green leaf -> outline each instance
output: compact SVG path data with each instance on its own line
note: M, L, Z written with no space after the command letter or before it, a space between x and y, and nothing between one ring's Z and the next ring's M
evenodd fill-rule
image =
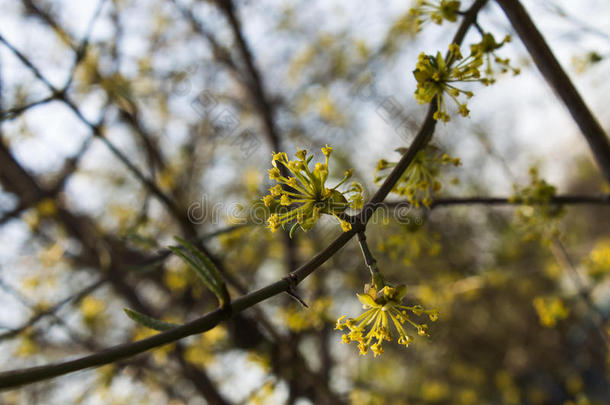
M368 308L378 307L381 306L377 303L375 301L369 294L361 294L357 293L357 296L360 301L364 306Z
M401 302L407 292L407 288L406 285L400 285L398 286L397 286L395 291L394 298L396 301Z
M296 230L299 225L299 224L297 221L291 228L289 233L289 237L292 239L294 231Z
M219 285L223 283L220 273L212 261L200 250L191 244L187 241L178 237L174 237L181 245L183 247L192 253L196 257L200 260L213 277L214 280L218 281Z
M166 322L156 319L152 318L148 316L133 310L124 307L124 311L127 316L136 322L148 328L159 331L164 331L181 325Z
M217 297L222 307L229 299L227 289L220 273L212 261L200 250L185 240L178 237L174 238L181 246L169 246L170 250L188 264L204 283Z
M175 254L180 257L183 261L189 265L189 266L197 275L204 283L209 289L216 293L217 288L213 280L207 272L203 269L202 265L184 252L180 247L176 247L170 246L169 249Z

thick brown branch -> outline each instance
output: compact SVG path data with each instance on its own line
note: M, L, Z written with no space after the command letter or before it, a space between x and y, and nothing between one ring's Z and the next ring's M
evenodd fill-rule
M497 0L524 44L537 67L550 85L566 106L584 136L605 180L610 182L610 142L608 137L559 63L550 48L526 11L518 0Z

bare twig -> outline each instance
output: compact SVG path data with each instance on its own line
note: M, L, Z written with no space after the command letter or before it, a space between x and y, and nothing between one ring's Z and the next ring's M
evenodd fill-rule
M377 262L370 250L367 243L366 238L365 232L359 232L357 235L358 240L364 259L365 263L369 269L370 273L371 273L372 283L376 290L378 290L385 286L385 282L383 277L378 270L377 266Z
M433 201L429 208L446 207L464 205L485 205L490 206L513 205L521 205L526 203L506 197L441 197ZM594 195L590 196L582 195L558 195L550 199L547 203L558 205L610 205L610 195ZM392 201L384 203L384 206L391 208L403 206L406 206L407 201ZM546 204L546 201L539 204Z
M604 317L602 313L592 300L589 288L586 286L574 264L564 245L559 238L556 236L552 239L550 247L553 254L559 264L568 274L574 284L574 286L579 297L586 306L592 317L595 328L605 345L607 350L610 350L610 341L604 327Z
M44 317L55 314L60 309L67 304L71 302L76 303L106 283L109 279L101 279L96 282L86 287L80 291L60 301L56 304L49 308L33 315L29 320L19 327L9 330L0 334L0 341L14 337L26 329L32 326Z

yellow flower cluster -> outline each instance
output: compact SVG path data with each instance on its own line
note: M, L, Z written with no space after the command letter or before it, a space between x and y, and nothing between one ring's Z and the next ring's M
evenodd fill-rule
M481 82L486 85L490 83L488 79L482 77L479 69L483 62L481 53L472 53L466 59L462 55L458 44L450 44L447 60L439 51L436 56L420 53L414 74L417 84L415 99L422 105L436 100L437 108L433 118L446 122L450 120L445 103L445 95L449 96L458 106L460 114L465 117L469 115L469 111L465 102L461 103L458 97L463 94L468 100L473 96L472 92L455 87L452 83L463 82Z
M426 310L419 305L411 306L400 305L402 300L406 293L406 286L392 287L387 285L377 292L374 287L370 287L364 294L356 294L366 311L356 318L340 317L337 321L335 329L340 330L346 329L350 330L342 336L342 343L357 342L361 355L366 355L370 348L375 357L383 353L382 341L392 341L392 334L390 329L391 322L398 333L397 343L407 347L412 340L405 330L404 324L407 323L413 326L421 336L428 336L428 324L418 324L410 318L408 312L418 316L426 314L432 322L438 320L438 310Z
M96 326L96 324L100 324L102 320L103 313L106 308L105 302L101 299L96 298L92 296L85 296L81 302L80 307L84 322L90 327Z
M432 197L434 193L440 191L441 187L441 183L437 180L441 166L450 164L456 166L462 165L459 158L453 158L445 153L441 154L437 147L429 146L417 154L412 162L391 191L407 198L410 204L418 208L422 204L428 208L432 202ZM375 171L375 183L378 184L387 176L391 168L396 166L396 162L389 162L383 159L379 161Z
M362 186L354 181L347 191L341 192L336 189L353 176L353 170L344 171L344 178L330 190L325 184L328 178L328 168L329 158L333 149L327 145L321 149L325 157L325 163L316 163L312 171L308 166L314 155L307 156L307 150L298 150L295 155L297 159L293 161L289 160L285 152L274 153L272 160L273 168L269 170L269 178L278 182L262 200L273 212L268 220L268 226L274 233L279 227L292 222L291 234L299 225L305 232L313 227L322 214L333 215L340 220L342 229L346 232L351 229L351 224L340 217L348 207L355 209L359 209L363 207ZM287 176L282 173L282 169L290 174Z
M519 225L525 229L525 240L541 239L543 242L547 242L553 237L559 235L559 221L565 211L561 205L553 204L552 200L556 193L556 187L541 179L536 168L530 168L530 185L522 188L515 186L515 191L509 200L512 203L518 203L523 204L516 212L516 217Z
M471 45L471 53L474 54L481 55L485 61L485 74L491 84L496 81L494 77L495 72L492 66L492 61L499 65L501 73L505 73L510 70L514 75L518 75L520 72L520 68L511 67L509 58L501 58L496 55L495 51L501 48L505 44L511 42L511 36L507 35L499 44L495 39L493 35L489 33L485 33L480 43Z
M557 321L562 320L568 317L570 311L566 307L561 299L557 297L537 297L533 300L533 304L539 317L541 325L551 328L557 325Z
M443 20L446 20L450 22L455 22L459 13L460 1L450 0L431 1L425 0L416 0L415 4L409 12L417 18L418 26L421 27L426 22L431 21L438 25L442 24Z
M529 205L542 204L547 204L554 196L556 192L556 187L548 183L543 179L540 178L537 168L533 167L529 169L530 181L530 185L521 189L517 188L515 194L510 198L511 202L517 202ZM555 211L554 210L548 214L554 215Z
M302 308L295 305L281 307L278 311L279 318L282 318L288 328L294 332L300 332L308 330L321 330L327 321L330 319L329 315L329 311L332 305L332 299L325 297L319 297L309 304L309 311L303 311Z
M409 217L404 218L410 222L404 224L393 224L388 230L390 234L384 238L380 239L377 245L377 250L393 262L399 263L406 267L412 266L417 259L428 256L431 257L438 256L441 251L440 234L423 228L419 222Z
M469 113L466 102L460 102L459 96L464 94L468 100L472 97L474 93L456 87L453 83L462 82L480 82L487 86L495 82L495 71L492 63L499 65L501 74L510 71L515 75L520 74L520 69L511 66L509 58L501 58L495 52L505 44L511 42L511 38L508 34L501 42L497 42L492 34L484 33L480 42L470 46L470 55L464 59L458 44L451 44L446 58L439 52L434 56L420 53L414 74L417 84L415 99L422 105L436 100L437 108L433 118L446 122L450 120L444 100L447 94L457 105L460 115L467 117ZM485 63L484 76L482 76L480 68ZM439 14L436 18L439 24L442 19Z
M610 239L602 239L596 243L590 253L588 258L585 262L589 275L595 279L599 280L606 276L610 275Z

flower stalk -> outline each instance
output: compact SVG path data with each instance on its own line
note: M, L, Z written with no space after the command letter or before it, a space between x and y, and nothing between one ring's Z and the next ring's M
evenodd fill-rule
M371 274L372 281L372 285L377 289L382 289L385 285L385 281L382 275L379 271L377 267L377 261L373 256L369 248L366 240L366 236L364 232L359 232L357 235L358 241L366 264Z

